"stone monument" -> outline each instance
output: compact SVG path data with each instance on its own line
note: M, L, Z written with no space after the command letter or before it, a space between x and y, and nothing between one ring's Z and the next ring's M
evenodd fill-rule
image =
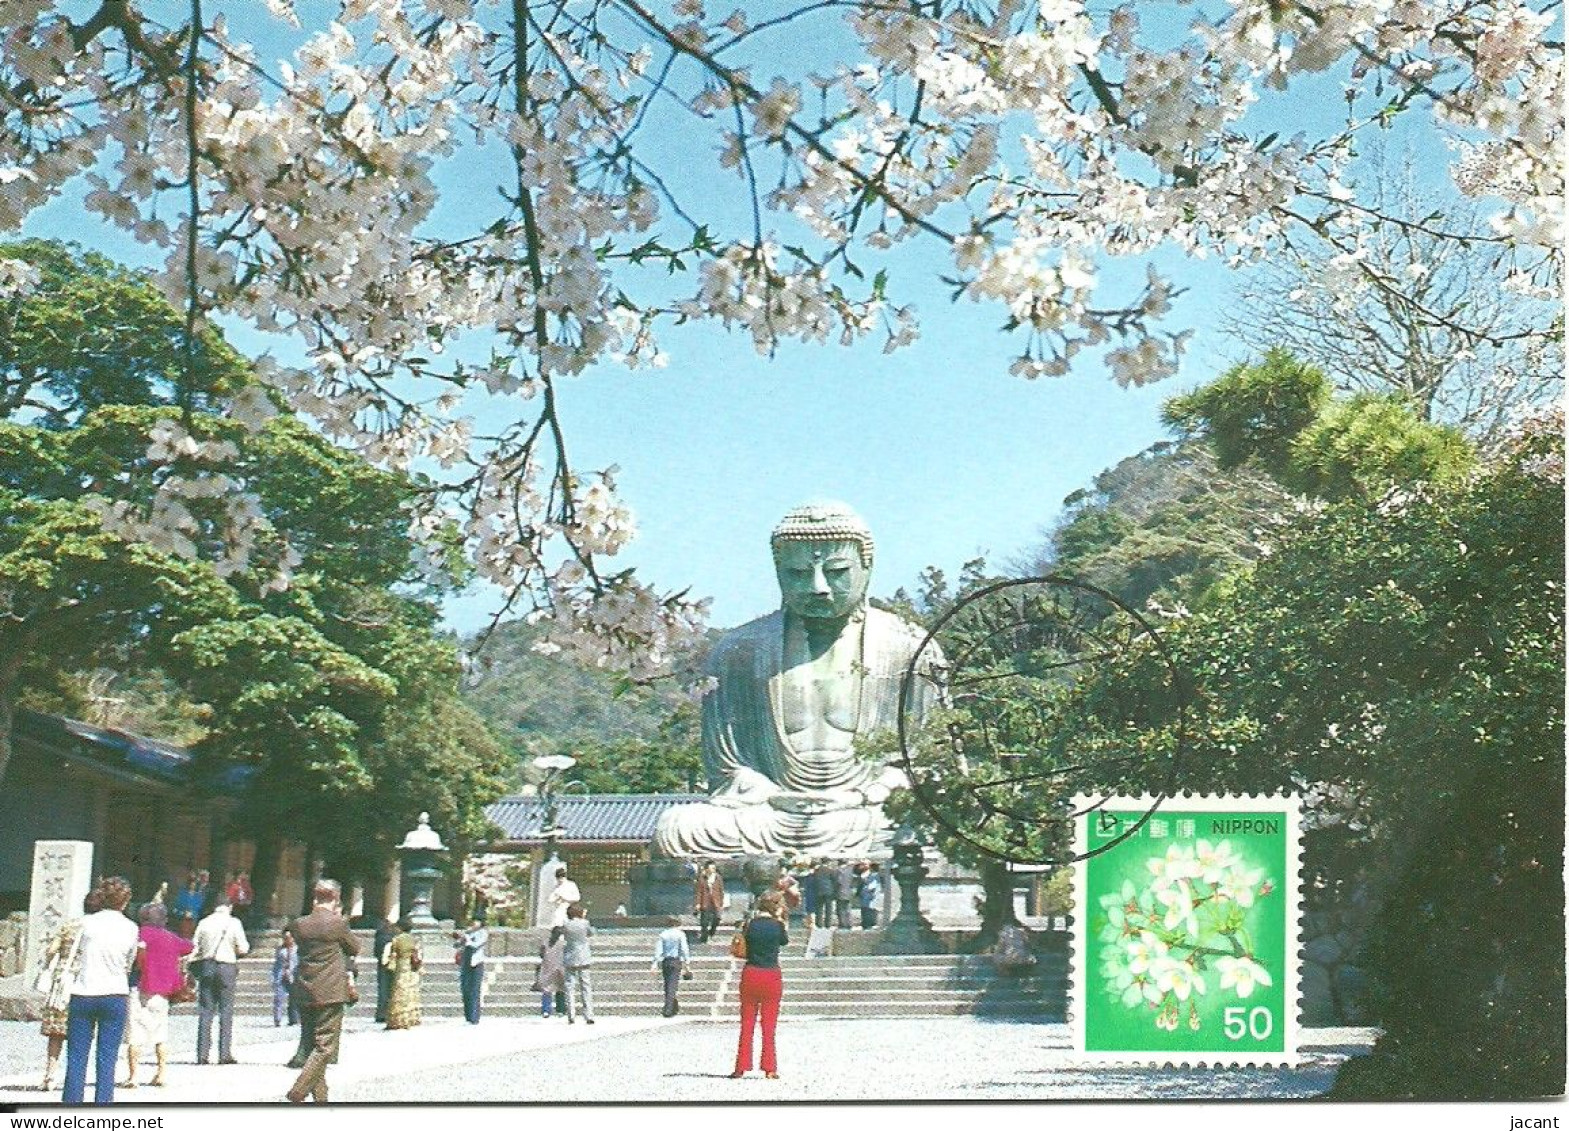
M24 984L31 986L40 969L47 942L63 922L83 916L83 900L92 887L94 845L90 842L68 840L40 840L34 842L34 858L31 881L26 942L23 965Z
M789 512L773 531L771 545L783 608L731 631L716 644L705 668L714 683L702 702L702 748L708 779L716 789L707 803L673 807L661 815L653 843L656 855L669 858L728 857L792 853L839 859L887 856L890 836L880 804L905 779L896 766L858 756L855 741L897 727L902 680L925 635L920 626L870 606L866 598L874 550L872 535L858 515L841 503L803 505ZM912 686L911 717L920 718L935 700L932 680L917 680Z

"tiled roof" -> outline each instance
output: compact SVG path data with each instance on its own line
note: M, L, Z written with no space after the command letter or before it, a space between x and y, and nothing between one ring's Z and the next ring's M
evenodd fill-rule
M239 791L251 773L243 766L222 770L215 776L203 773L189 750L160 741L59 716L20 709L15 714L13 737L19 746L25 746L50 759L76 758L81 765L119 778L163 785L231 793Z
M670 806L706 802L707 796L699 794L562 794L557 797L557 816L564 834L559 838L563 843L646 842L652 839L660 814ZM543 800L537 796L510 796L499 800L486 807L486 815L501 831L506 841L542 842Z

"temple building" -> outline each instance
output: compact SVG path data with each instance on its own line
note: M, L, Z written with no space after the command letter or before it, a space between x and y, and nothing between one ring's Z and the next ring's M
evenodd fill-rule
M618 907L629 909L634 916L646 912L634 907L629 873L634 866L650 860L651 844L661 815L674 807L706 803L705 794L668 794L562 794L555 797L557 835L547 842L545 822L548 811L545 799L537 795L507 796L487 806L486 815L499 832L484 851L515 855L529 864L528 874L535 875L553 847L578 884L592 918L609 921ZM527 904L532 907L536 893L527 892Z
M94 875L122 875L129 879L138 902L152 897L164 881L171 885L169 899L190 870L205 869L219 882L227 873L251 869L255 845L226 836L228 817L246 783L240 771L204 777L190 752L166 743L70 719L19 709L13 722L13 752L0 792L5 818L0 823L0 913L27 910L35 840L79 840L92 842ZM304 900L307 865L303 844L287 843L282 858L276 900L283 913L297 912Z

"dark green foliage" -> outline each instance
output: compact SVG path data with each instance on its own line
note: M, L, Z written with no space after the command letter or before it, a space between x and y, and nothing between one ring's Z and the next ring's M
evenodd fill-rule
M1221 470L1231 470L1251 460L1277 474L1289 464L1292 440L1315 420L1331 399L1332 384L1320 370L1300 362L1285 350L1271 349L1258 364L1239 363L1210 384L1167 401L1162 414L1168 424L1190 433L1202 434L1212 446Z
M213 396L235 392L248 381L245 364L212 327L202 327L196 340L194 382L186 379L185 320L146 279L97 254L55 242L32 240L0 245L0 256L26 261L41 271L38 289L26 299L0 303L0 418L26 410L40 414L40 422L51 428L67 427L100 406L187 403L195 409L207 406Z
M1387 1033L1370 1062L1349 1066L1339 1091L1347 1096L1498 1097L1557 1093L1563 1083L1563 533L1561 487L1525 471L1530 452L1463 483L1373 502L1354 497L1296 517L1278 529L1276 553L1217 588L1197 614L1170 627L1165 639L1199 688L1183 785L1195 791L1307 788L1317 797L1307 865L1347 895L1359 889L1376 909L1363 962L1374 983L1374 1011Z
M1159 444L1097 475L1093 489L1076 493L1065 500L1066 514L1045 546L1017 568L1024 575L1056 574L1101 587L1137 609L1154 597L1166 603L1195 601L1220 577L1256 558L1257 531L1284 501L1284 493L1273 482L1251 470L1218 471L1214 457L1202 443Z
M1361 394L1331 404L1292 443L1288 465L1281 473L1282 482L1294 491L1323 498L1340 498L1354 493L1377 494L1392 484L1452 482L1474 466L1472 448L1457 430L1420 419L1403 398L1391 395Z
M1223 471L1250 464L1269 473L1290 491L1322 498L1340 498L1352 493L1377 494L1393 483L1453 481L1475 462L1469 444L1457 430L1423 420L1407 400L1398 395L1365 393L1332 402L1330 382L1322 373L1279 349L1269 351L1261 363L1237 365L1216 381L1168 401L1163 411L1167 422L1207 441Z
M461 581L454 573L430 582L413 564L406 506L423 488L418 481L372 468L285 415L256 435L206 409L214 395L237 391L247 377L244 366L216 335L202 339L195 384L185 380L181 319L143 280L100 259L32 243L21 254L44 267L44 286L0 313L15 333L0 346L0 379L19 394L0 419L0 588L8 617L0 620L0 779L4 774L11 709L22 691L66 703L81 669L108 667L156 688L178 687L177 717L201 719L199 732L182 734L211 770L244 766L251 775L231 832L258 842L257 902L268 901L281 836L305 837L344 880L384 876L398 839L424 809L458 843L484 833L483 804L501 791L502 753L480 720L459 701L457 648L435 632L435 607L415 597ZM249 568L221 578L210 562L222 550L222 515L214 500L191 500L190 557L107 533L90 507L95 500L146 507L166 470L147 459L149 433L166 419L177 419L196 439L229 441L239 454L225 470L250 491L273 530L260 532ZM298 556L291 585L280 590L268 585L287 547Z

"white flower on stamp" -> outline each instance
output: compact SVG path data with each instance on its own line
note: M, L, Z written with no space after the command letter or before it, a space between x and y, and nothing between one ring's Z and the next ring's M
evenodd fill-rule
M1179 1001L1185 1001L1194 993L1202 995L1207 989L1204 979L1189 961L1177 960L1168 956L1160 959L1152 966L1151 975L1155 985L1162 993L1172 993Z
M1268 986L1273 984L1272 977L1264 966L1246 957L1223 956L1215 960L1215 967L1220 975L1220 989L1234 988L1239 998L1249 998L1257 985Z
M1157 891L1157 897L1166 907L1163 924L1167 930L1173 930L1181 926L1189 937L1197 937L1199 933L1193 891L1188 881L1183 879L1170 886Z

